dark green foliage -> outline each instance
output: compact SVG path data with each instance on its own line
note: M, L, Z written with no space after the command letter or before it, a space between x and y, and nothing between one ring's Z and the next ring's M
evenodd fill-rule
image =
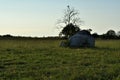
M108 30L106 34L106 36L108 39L112 39L116 38L116 32L113 30Z
M74 25L71 23L67 25L63 28L62 32L63 36L64 34L66 38L68 38L73 35L79 31L80 31L80 28L75 25Z
M108 31L107 31L106 35L111 36L116 36L116 34L114 30L110 30Z
M95 38L99 38L99 35L97 33L93 33L92 36Z

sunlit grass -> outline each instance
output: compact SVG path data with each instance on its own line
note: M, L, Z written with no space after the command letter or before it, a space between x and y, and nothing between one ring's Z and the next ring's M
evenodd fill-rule
M97 40L96 43L96 47L94 48L81 48L77 49L65 48L59 47L60 41L61 40L0 40L0 80L119 80L120 78L120 40Z

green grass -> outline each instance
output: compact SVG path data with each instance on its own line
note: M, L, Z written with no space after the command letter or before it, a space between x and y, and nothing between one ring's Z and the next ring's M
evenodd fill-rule
M0 80L120 80L120 40L97 40L96 43L96 47L94 48L81 48L77 49L65 48L59 47L60 41L58 40L36 40L30 39L32 40L0 40Z

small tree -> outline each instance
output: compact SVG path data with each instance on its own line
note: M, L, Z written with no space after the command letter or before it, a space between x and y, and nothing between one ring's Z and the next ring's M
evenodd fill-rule
M113 30L108 30L106 34L107 38L108 38L112 39L116 37L116 32Z
M58 24L63 24L63 27L61 28L63 28L61 32L59 33L65 35L68 39L69 37L70 36L74 34L81 29L79 27L78 25L80 25L81 21L79 17L78 16L79 12L78 14L78 11L73 8L71 8L68 4L66 11L65 9L64 15L62 19L58 20Z
M98 33L94 33L91 35L95 38L98 38L99 37Z
M110 36L115 36L116 34L114 30L108 30L106 34Z

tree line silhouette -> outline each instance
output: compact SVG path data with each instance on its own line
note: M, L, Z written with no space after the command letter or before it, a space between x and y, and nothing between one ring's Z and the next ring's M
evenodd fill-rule
M34 37L28 36L30 37L22 36L15 36L8 34L4 35L0 35L0 39L36 39L49 40L47 39L52 40L56 39L54 40L66 39L66 36L61 37L59 36L55 36L41 37ZM96 33L90 34L96 39L120 39L120 31L116 32L113 30L108 30L107 32L100 35L100 34ZM79 29L77 29L77 31L72 34L71 35L75 34L78 30L79 32ZM64 34L68 34L70 33L66 33ZM73 25L72 24L72 26L73 26ZM88 31L89 33L89 30Z
M94 33L91 35L95 38L106 39L120 39L120 31L116 32L113 30L108 30L107 32L101 35L97 34L98 33Z

